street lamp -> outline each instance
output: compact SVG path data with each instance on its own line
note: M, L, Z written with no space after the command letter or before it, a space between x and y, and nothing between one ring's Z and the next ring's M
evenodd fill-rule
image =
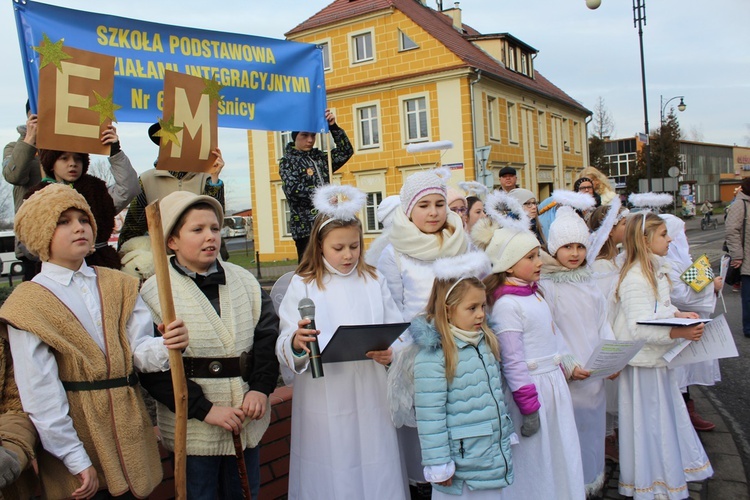
M676 96L669 99L665 102L662 95L660 95L661 112L660 117L660 125L663 126L664 122L664 117L666 108L668 103L676 99L680 99L680 103L678 104L677 109L681 112L685 111L686 105L684 102L684 96Z

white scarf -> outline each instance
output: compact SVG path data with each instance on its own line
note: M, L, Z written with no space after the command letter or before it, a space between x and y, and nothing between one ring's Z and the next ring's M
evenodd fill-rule
M451 324L450 326L450 330L454 337L475 346L477 346L479 342L484 334L483 330L468 331L466 330L460 329L455 326Z
M466 252L468 244L461 217L452 211L448 211L447 218L449 224L455 228L452 234L449 229L442 229L442 243L440 241L437 233L432 234L424 233L410 220L402 210L396 210L393 217L393 225L390 233L391 243L396 251L415 259L428 262L444 257L452 257Z

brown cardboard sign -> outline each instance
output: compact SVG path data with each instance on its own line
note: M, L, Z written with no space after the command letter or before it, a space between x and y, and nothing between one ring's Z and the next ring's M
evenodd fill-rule
M158 120L162 129L154 135L160 136L160 148L156 168L165 170L195 172L210 172L217 158L210 153L218 145L218 106L220 85L216 81L166 70L164 80L164 96L163 119Z
M114 112L121 107L113 103L115 57L63 46L60 40L56 45L60 55L50 64L41 64L39 83L37 148L42 149L109 155L110 145L103 145L100 140L101 134L115 119ZM39 52L43 54L49 43L48 39L41 44Z

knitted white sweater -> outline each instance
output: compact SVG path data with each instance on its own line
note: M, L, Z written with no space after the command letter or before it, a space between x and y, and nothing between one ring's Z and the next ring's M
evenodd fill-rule
M254 329L259 319L261 304L260 286L251 273L231 263L221 262L226 274L226 285L219 285L220 318L207 298L190 278L169 267L176 316L184 320L189 332L189 346L183 354L187 357L236 357L252 348ZM222 455L235 455L232 434L225 429L194 419L189 419L187 427L187 455L217 456ZM240 408L245 394L250 387L241 377L228 378L193 378L203 389L205 397L216 405ZM174 446L175 414L157 402L157 418L165 447L171 451ZM270 411L261 420L245 421L242 436L243 447L256 447L270 422ZM141 294L157 323L162 323L158 292L155 276L144 282Z

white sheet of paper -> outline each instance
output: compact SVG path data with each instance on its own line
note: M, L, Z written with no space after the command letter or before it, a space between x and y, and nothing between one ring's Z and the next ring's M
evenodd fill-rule
M601 340L584 366L585 369L591 372L590 377L595 378L608 377L622 370L633 357L638 353L645 343L643 340L636 341Z
M720 261L720 273L719 275L722 279L723 283L726 279L730 262L730 260L731 260L729 255L725 254L726 255L723 255Z
M712 322L706 324L704 332L701 340L694 342L686 342L686 346L669 361L665 354L664 359L669 362L670 367L680 366L697 362L738 356L738 352L730 329L723 314L714 318Z

